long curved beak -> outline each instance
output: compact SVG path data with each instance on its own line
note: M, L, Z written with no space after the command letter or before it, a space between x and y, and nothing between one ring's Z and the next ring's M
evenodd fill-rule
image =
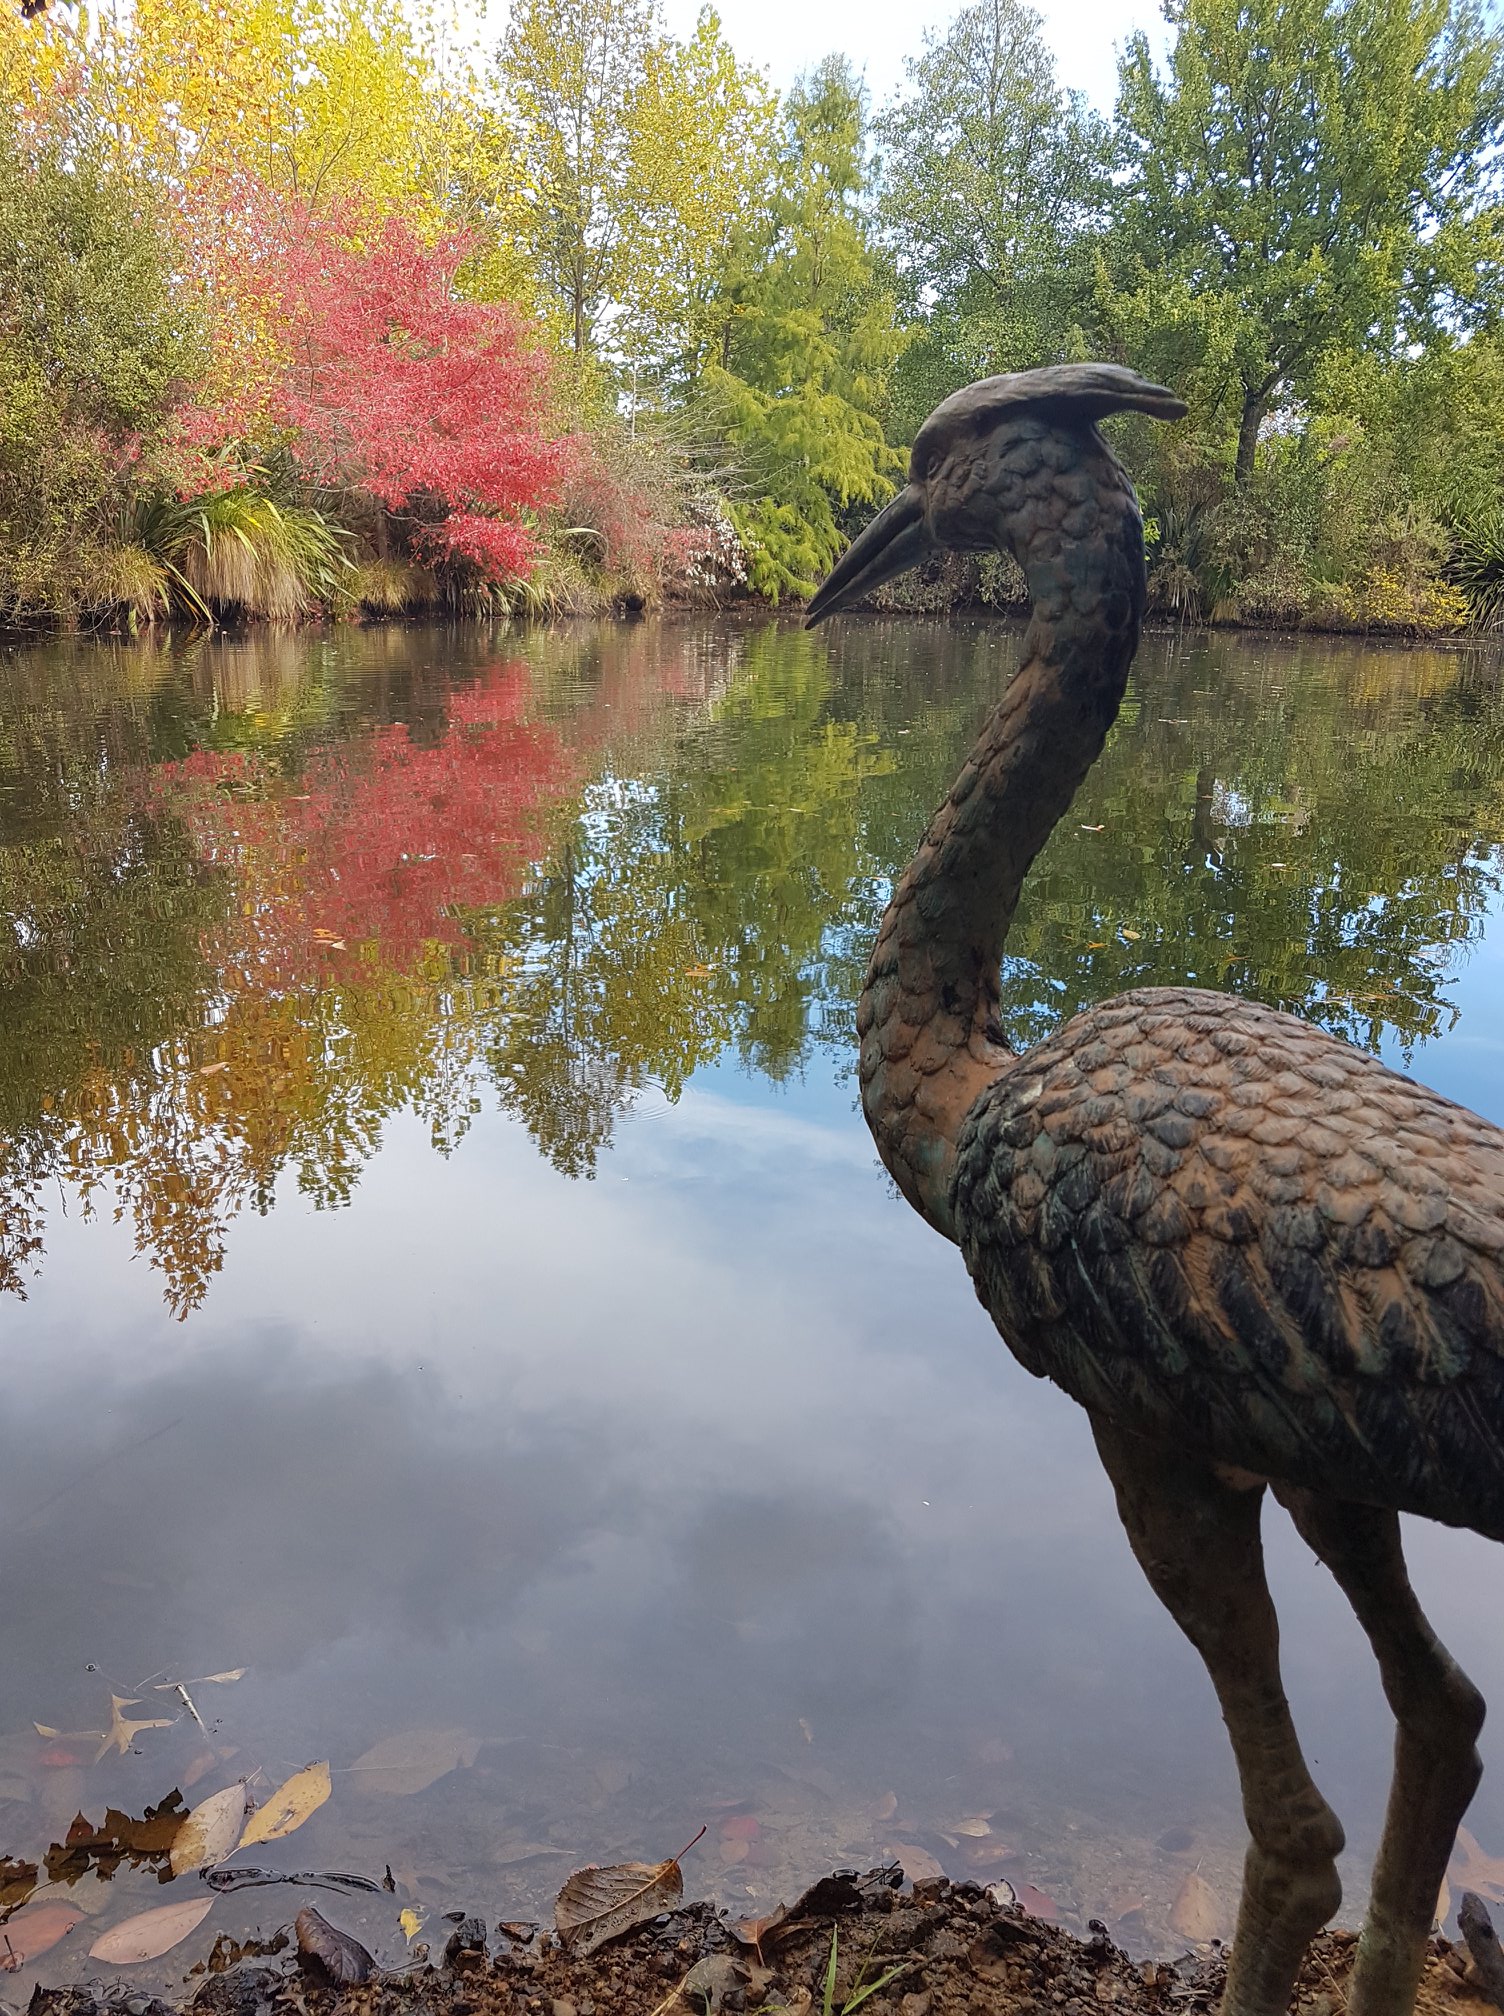
M829 574L806 608L805 625L812 628L826 617L851 604L867 591L918 563L936 548L926 526L922 494L912 483L897 495L859 535Z

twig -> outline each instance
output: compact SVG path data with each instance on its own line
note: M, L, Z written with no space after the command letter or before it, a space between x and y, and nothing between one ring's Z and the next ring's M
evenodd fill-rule
M1504 1950L1494 1932L1490 1914L1480 1898L1472 1891L1463 1892L1458 1915L1458 1922L1478 1974L1480 1985L1499 2010L1504 2011Z

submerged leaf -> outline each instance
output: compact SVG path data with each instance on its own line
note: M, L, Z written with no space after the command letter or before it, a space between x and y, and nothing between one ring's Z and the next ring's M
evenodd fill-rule
M1207 1882L1195 1870L1187 1873L1171 1908L1170 1921L1172 1928L1182 1936L1197 1944L1204 1944L1219 1937L1222 1927L1222 1912L1215 1893Z
M375 1959L360 1942L330 1923L314 1908L310 1906L299 1911L294 1922L300 1954L316 1962L336 1985L358 1985L370 1979L375 1969Z
M241 1845L249 1846L287 1836L303 1824L331 1795L330 1765L326 1760L308 1765L284 1782L253 1815L244 1832Z
M0 1970L14 1971L52 1948L83 1919L85 1913L75 1904L58 1900L50 1900L31 1904L18 1911L0 1927Z
M240 1842L249 1804L246 1788L242 1781L216 1793L196 1807L181 1824L173 1838L170 1853L170 1867L175 1876L214 1866L226 1859Z
M462 1730L419 1729L400 1733L380 1740L357 1759L350 1770L361 1774L362 1788L377 1793L409 1795L420 1792L456 1768L473 1765L482 1743Z
M111 1928L90 1947L88 1956L111 1965L132 1965L155 1959L172 1948L192 1933L214 1907L213 1894L155 1908L136 1915Z
M657 1864L633 1863L586 1867L571 1875L558 1894L555 1912L556 1929L567 1948L584 1957L682 1901L683 1891L682 1872L677 1858Z

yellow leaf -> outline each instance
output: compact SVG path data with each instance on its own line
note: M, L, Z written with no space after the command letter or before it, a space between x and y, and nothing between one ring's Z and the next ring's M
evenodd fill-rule
M247 1846L285 1837L302 1825L331 1795L330 1765L326 1760L310 1764L284 1782L254 1814L244 1832L240 1845Z
M173 1838L170 1851L170 1866L174 1875L181 1875L197 1869L216 1866L229 1856L240 1841L248 1805L246 1789L243 1783L238 1783L206 1799L186 1817Z
M1133 942L1138 941L1141 937L1141 933L1128 927L1123 927L1120 935L1126 940Z
M422 1928L423 1920L417 1911L409 1907L403 1909L399 1916L399 1925L409 1945Z

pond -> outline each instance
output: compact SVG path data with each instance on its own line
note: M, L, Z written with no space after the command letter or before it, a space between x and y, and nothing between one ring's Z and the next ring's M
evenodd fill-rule
M209 1892L167 1868L146 1810L252 1779L258 1799L313 1759L330 1763L332 1794L301 1828L230 1865L393 1878L397 1892L307 1891L387 1960L445 1934L445 1909L532 1918L579 1862L671 1856L704 1823L686 1887L756 1916L835 1863L1006 1879L1072 1925L1098 1915L1135 1951L1183 1947L1175 1905L1193 1871L1230 1915L1243 1841L1233 1765L1205 1674L1135 1571L1078 1409L1015 1365L974 1300L958 1256L905 1208L878 1166L854 1099L853 1004L884 895L1012 666L1017 637L1003 625L848 620L810 637L790 622L704 619L514 633L399 629L167 642L65 641L0 654L0 1612L0 1905L49 1873L81 1922L5 1988L99 1973L90 1940L143 1908ZM1146 640L1114 740L1030 880L1003 976L1015 1041L1124 986L1189 981L1283 1004L1504 1121L1504 691L1495 662L1459 653L1200 635ZM1380 1818L1392 1729L1359 1631L1276 1509L1268 1520L1291 1692L1318 1779L1348 1825L1350 1918ZM1415 1575L1440 1631L1488 1694L1504 1694L1504 1565L1474 1536L1412 1528ZM304 1891L232 1888L151 1978L180 1978L216 1938L285 1924ZM1470 1824L1483 1856L1504 1852L1504 1716Z

